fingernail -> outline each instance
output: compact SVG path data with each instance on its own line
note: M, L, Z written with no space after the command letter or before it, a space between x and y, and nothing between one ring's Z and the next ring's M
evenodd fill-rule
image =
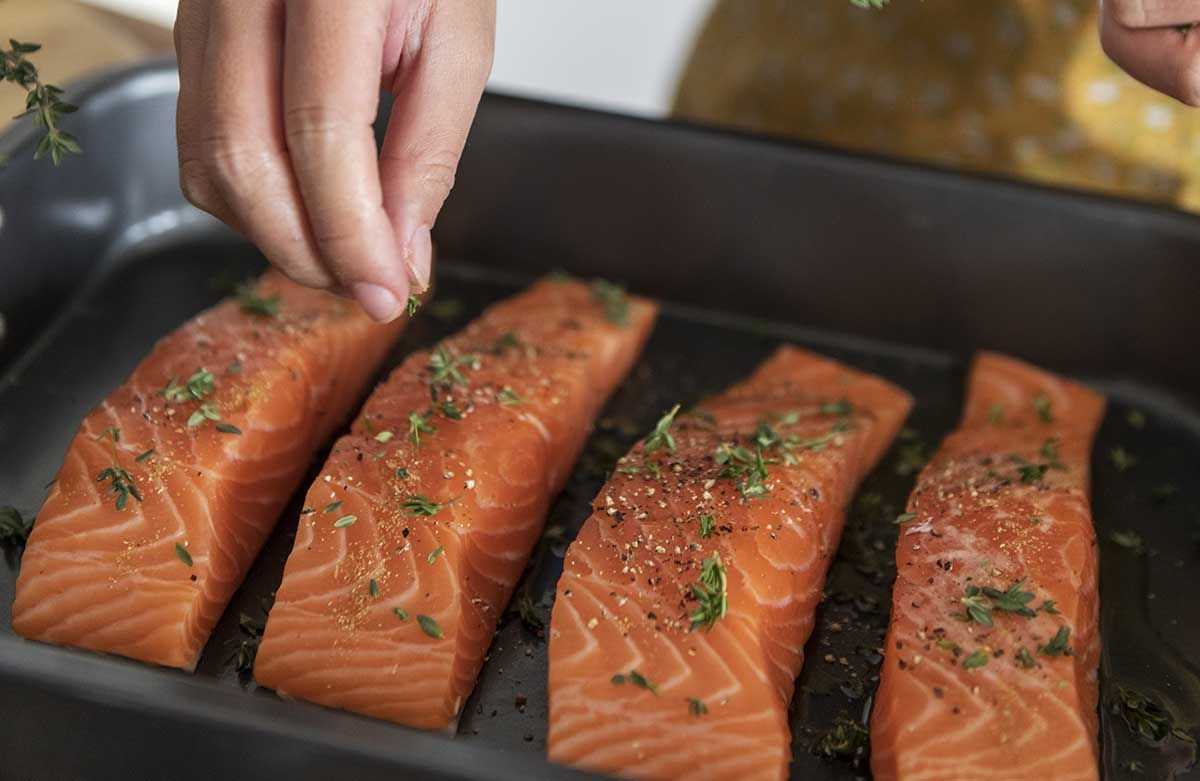
M430 279L432 248L430 229L424 225L414 231L408 242L407 263L411 275L418 289L422 292L428 288Z
M388 322L399 316L401 308L399 301L392 292L381 286L370 283L356 283L351 286L351 293L355 299L372 319L381 322Z

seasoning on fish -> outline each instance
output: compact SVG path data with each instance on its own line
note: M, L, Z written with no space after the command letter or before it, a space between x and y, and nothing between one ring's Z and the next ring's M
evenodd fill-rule
M160 341L120 387L88 414L74 438L35 525L23 557L12 614L14 631L28 638L126 656L163 665L192 669L208 636L309 465L313 455L348 415L405 321L378 326L354 305L334 296L295 285L274 272L243 287L236 296L202 313Z
M625 777L702 779L785 779L792 740L787 713L828 568L837 547L849 498L898 431L912 404L908 394L885 381L795 347L782 347L749 378L687 414L668 413L648 439L624 457L594 503L593 512L570 547L552 615L550 641L548 753L550 760Z
M280 694L426 729L452 725L472 688L496 626L542 530L551 501L561 489L603 403L631 368L652 326L657 307L610 285L595 289L576 281L545 280L491 308L455 337L409 357L369 398L352 432L336 443L304 503L307 508L339 503L337 515L303 515L257 658L255 679ZM345 514L357 520L338 529L333 520ZM380 440L382 430L397 434Z
M920 475L906 508L915 518L902 527L896 554L898 572L881 680L871 720L871 766L877 781L1040 778L1083 781L1098 778L1097 670L1100 652L1096 540L1089 505L1089 454L1104 411L1104 399L1088 389L1014 359L983 352L972 367L963 419Z

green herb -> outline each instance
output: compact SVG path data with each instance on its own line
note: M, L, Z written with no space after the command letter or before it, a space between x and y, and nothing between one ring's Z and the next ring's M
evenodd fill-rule
M691 715L696 716L708 715L708 708L702 700L694 698L689 698L688 703L688 710Z
M1137 462L1136 458L1122 447L1119 446L1114 448L1110 451L1110 458L1115 468L1120 472L1125 472L1133 468Z
M961 651L961 647L955 642L945 639L939 639L934 642L938 647L952 652L957 656Z
M410 317L414 316L420 308L422 303L420 298L415 295L410 294L407 299L406 308L407 315Z
M101 483L107 480L112 480L108 492L116 496L115 507L119 512L125 507L130 496L134 497L138 502L142 502L142 497L131 475L116 462L116 453L114 448L114 465L103 470L97 475L96 482Z
M333 524L334 528L344 528L353 525L357 520L357 515L345 515L337 519Z
M327 505L322 511L324 513L328 513L337 511L343 504L343 500L338 500Z
M180 543L176 542L174 546L176 555L183 563L189 567L193 567L193 558L187 549Z
M913 434L909 441L901 443L898 447L894 470L897 475L906 477L917 473L927 464L932 455L927 444Z
M961 613L952 613L951 616L968 622L973 621L987 627L993 626L990 601L983 596L980 589L975 586L967 586L966 595L960 599L966 610L965 614Z
M215 428L218 432L236 435L241 435L242 433L241 429L234 425L226 423L216 423Z
M717 621L726 615L728 602L726 570L718 553L714 553L711 557L703 560L699 582L692 585L692 590L699 603L698 609L691 615L691 627L693 631L702 627L711 632Z
M518 394L509 387L505 386L496 393L496 399L499 404L506 406L511 406L520 404L523 400Z
M81 148L76 138L58 127L60 115L74 112L77 107L62 100L63 90L52 84L42 84L36 67L24 56L38 51L42 46L36 43L22 42L10 39L11 50L0 49L0 81L8 81L26 90L25 111L17 117L32 115L37 126L45 129L45 134L35 149L34 158L39 159L48 154L56 167L66 153L81 153Z
M1145 427L1147 420L1146 414L1138 410L1131 410L1127 413L1126 420L1128 425L1136 430L1141 430Z
M277 318L279 313L280 295L276 294L268 297L261 297L256 292L254 281L246 281L236 288L235 294L242 312L253 315L271 318Z
M628 681L634 685L652 692L656 695L660 695L659 686L645 677L637 671L633 670L627 675L618 674L611 677L612 684L622 685Z
M951 616L967 622L973 621L987 627L993 626L993 611L1006 612L1030 618L1035 616L1035 611L1027 605L1036 596L1032 592L1024 591L1023 587L1027 579L1022 578L1003 591L990 587L966 586L965 596L959 600L965 606L965 613L955 613Z
M718 477L734 479L744 499L761 498L771 490L765 483L769 476L767 468L768 461L764 459L761 447L757 447L753 455L745 446L726 444L722 444L717 449L714 456L715 462L722 467Z
M964 669L973 669L985 666L988 663L989 657L988 653L982 649L978 649L963 659L962 665Z
M444 546L440 546L435 549L428 555L427 560L429 564L433 564L437 559L444 551Z
M203 402L200 406L189 418L186 425L191 428L198 427L208 420L219 421L221 416L215 405L211 402Z
M1041 519L1036 516L1031 515L1027 517L1027 519L1031 525L1038 525L1041 523Z
M454 385L461 385L466 386L468 381L459 369L473 367L478 361L477 355L469 354L456 356L446 345L440 345L430 354L430 362L427 367L430 375L429 382L433 399L437 399L438 388L448 389Z
M628 326L629 306L628 300L625 290L621 287L606 280L596 279L591 284L591 294L593 301L601 304L606 318L609 322L621 327Z
M178 385L178 378L172 377L162 392L167 401L177 403L192 400L202 401L215 390L215 375L202 367L196 370L182 385Z
M428 422L433 413L428 411L423 414L413 411L408 414L409 422L409 437L410 441L414 447L420 446L420 435L423 433L432 433L436 431L435 426Z
M265 627L245 613L241 613L239 617L239 628L244 636L234 656L226 661L231 661L236 658L235 667L236 672L243 672L251 670L256 657L259 644Z
M651 453L659 449L665 448L668 452L673 453L676 449L676 443L670 429L680 408L680 404L675 404L669 411L660 418L651 434L646 438L643 450L647 453Z
M393 439L394 435L393 431L382 431L375 434L374 438L377 442L386 443Z
M1037 608L1038 612L1042 612L1053 615L1058 615L1059 612L1055 604L1055 600L1046 600Z
M419 625L425 634L433 638L440 638L444 636L441 628L433 618L426 615L418 615L417 618Z
M852 759L860 757L866 752L869 744L869 734L867 729L862 723L839 715L831 729L825 733L813 744L812 753L831 759L837 758ZM869 0L853 0L857 2L866 2Z
M120 429L116 427L111 427L105 429L98 434L96 438L97 441L102 441L105 437L110 438L114 444L119 443L120 439Z
M912 521L918 517L918 513L907 512L896 516L894 523L900 525Z
M152 448L142 453L135 458L135 463L142 463L154 455L155 450Z
M1004 422L1006 416L1003 405L999 403L993 403L989 409L988 416L988 422L994 425Z
M1050 656L1070 655L1071 652L1068 644L1070 631L1066 625L1062 625L1058 630L1050 642L1044 645L1039 645L1037 652Z
M395 475L401 479L405 479L409 478L410 474L408 470L404 467L400 467L395 469Z
M829 431L825 434L802 440L790 438L783 443L785 450L798 449L807 450L813 452L820 452L832 445L840 444L840 435L853 428L853 424L847 420L840 420L832 425Z
M1021 646L1017 652L1016 657L1021 666L1028 669L1035 667L1035 660L1025 646Z
M394 607L393 610L394 614L398 616L401 621L405 621L409 620L409 615L408 611L401 607Z
M453 298L447 298L434 301L429 308L430 314L436 319L442 322L449 322L454 320L460 316L464 310L464 306L461 300Z
M489 352L496 354L501 354L506 348L519 348L522 344L513 331L505 331L498 336L494 341Z
M715 516L710 514L699 515L700 529L700 536L703 538L708 538L712 536L715 526Z
M380 593L380 588L376 579L372 578L369 582L369 592L371 597L375 598L379 597Z
M1054 418L1052 412L1051 401L1045 394L1040 394L1033 399L1033 407L1039 418L1043 422L1048 423L1053 422Z
M462 420L463 414L453 402L448 398L440 403L440 409L444 417L453 420Z
M826 415L847 416L852 414L853 410L853 405L846 399L842 399L835 402L826 402L822 403L818 406L818 410L821 415Z
M228 365L225 370L227 374L239 374L242 370L242 365L239 361L235 361L235 362Z
M1143 539L1139 533L1135 531L1130 530L1128 531L1113 531L1109 536L1111 541L1122 547L1139 553L1143 551Z
M545 625L543 620L539 613L532 597L527 590L523 589L516 600L516 610L522 623L532 632L536 634L541 633Z
M1057 438L1049 438L1044 441L1040 449L1040 453L1043 458L1047 459L1051 462L1057 462L1058 457Z
M1025 463L1018 466L1018 473L1021 483L1026 484L1037 484L1041 481L1049 468L1048 464Z
M413 494L401 504L402 508L410 515L417 516L434 516L445 507L453 503L454 499L449 500L443 503L435 503L425 496L420 494Z
M11 506L5 505L0 507L0 546L7 547L15 547L24 545L32 528L32 522L26 524L18 510Z

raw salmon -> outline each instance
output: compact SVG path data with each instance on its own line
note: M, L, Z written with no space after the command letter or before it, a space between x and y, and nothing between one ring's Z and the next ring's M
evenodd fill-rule
M121 655L163 665L192 669L208 636L319 448L343 421L404 323L376 325L352 303L296 285L270 272L254 286L204 312L161 340L120 387L88 414L74 438L35 525L23 557L12 613L13 630L27 638Z
M1021 779L1097 779L1097 672L1100 650L1096 541L1089 510L1089 452L1104 409L1104 399L1090 390L1013 359L981 353L972 368L963 419L919 477L902 520L891 619L880 686L871 720L871 764L876 780Z
M443 728L453 724L474 683L498 622L541 532L552 498L560 491L601 406L632 366L651 328L657 307L600 282L591 288L577 281L546 280L492 307L460 333L431 350L412 354L370 397L350 433L339 440L308 493L299 528L255 663L256 682L284 695L418 727Z
M549 653L549 757L554 761L624 776L701 779L783 779L792 744L787 712L824 582L844 524L844 509L858 482L881 456L912 406L908 395L888 382L795 347L783 347L748 379L673 423L669 414L651 436L627 455L595 501L594 511L570 547L552 615Z

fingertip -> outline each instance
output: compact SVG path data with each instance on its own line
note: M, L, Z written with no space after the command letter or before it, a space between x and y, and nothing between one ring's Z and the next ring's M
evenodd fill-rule
M372 283L361 282L350 285L350 293L368 315L374 320L381 323L386 323L398 318L403 311L407 296L398 296L385 287Z

